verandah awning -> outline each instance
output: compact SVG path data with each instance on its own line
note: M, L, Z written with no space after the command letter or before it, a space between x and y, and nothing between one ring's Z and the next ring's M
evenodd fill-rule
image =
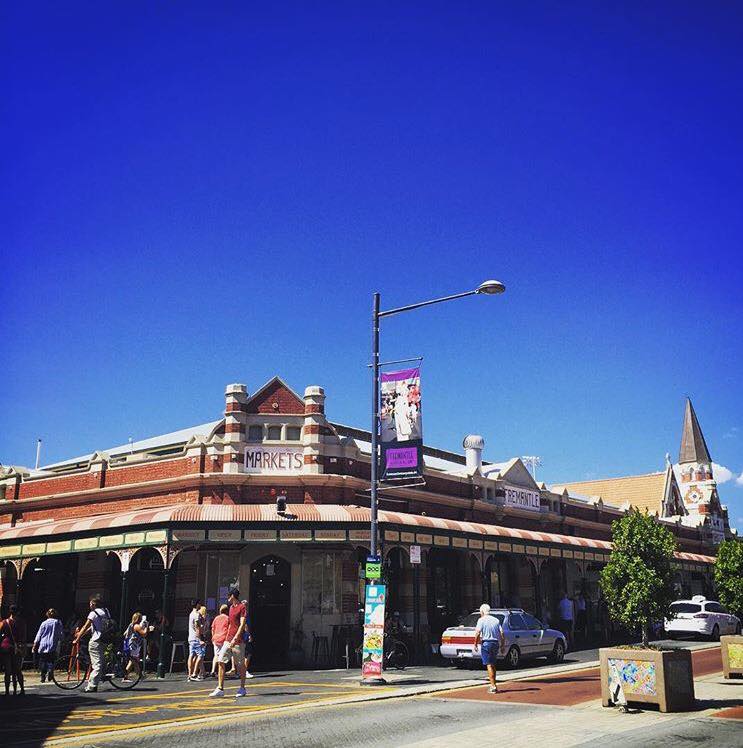
M312 541L364 540L369 535L362 528L370 522L370 509L362 507L314 504L290 504L285 515L277 514L275 504L221 505L182 504L144 510L107 514L75 519L21 524L0 531L0 559L19 558L57 553L161 544L170 539L175 542ZM477 549L490 551L537 552L541 555L557 555L603 559L612 549L611 542L595 539L380 510L379 521L386 541ZM681 561L703 564L714 564L714 557L680 551L676 556ZM551 554L549 549L564 549L565 553ZM287 525L294 525L298 530L289 529Z

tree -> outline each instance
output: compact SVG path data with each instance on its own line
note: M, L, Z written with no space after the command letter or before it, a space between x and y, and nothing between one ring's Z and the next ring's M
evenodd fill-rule
M739 616L743 616L743 542L736 540L722 541L718 548L718 552L714 568L714 579L720 603L731 612Z
M675 599L672 565L677 544L672 532L651 516L633 510L612 524L613 549L608 563L601 573L600 583L611 618L631 630L641 629L643 646L648 646L651 621L669 617L670 605Z

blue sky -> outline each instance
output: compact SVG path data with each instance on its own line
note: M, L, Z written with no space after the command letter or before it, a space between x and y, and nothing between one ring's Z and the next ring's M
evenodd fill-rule
M502 297L468 299L383 321L383 358L423 355L426 442L459 451L464 434L477 431L486 437L486 459L536 453L545 461L540 476L553 482L660 470L666 451L677 456L685 395L691 395L713 456L732 476L720 489L735 525L743 522L743 470L741 179L743 13L737 4L663 3L394 3L284 4L139 2L108 4L71 3L4 4L0 21L3 143L0 219L3 272L0 463L32 465L37 436L44 439L44 463L220 417L225 384L238 380L254 390L276 373L300 392L309 383L326 387L330 418L365 427L369 419L369 317L374 289L388 307L467 289L492 276L505 281L509 291Z

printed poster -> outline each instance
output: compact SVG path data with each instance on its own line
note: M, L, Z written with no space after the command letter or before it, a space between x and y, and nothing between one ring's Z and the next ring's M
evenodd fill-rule
M365 597L364 631L362 657L362 678L378 678L382 676L384 629L386 590L386 585L367 585Z
M420 376L420 367L381 374L380 440L381 444L381 481L418 481L423 475L423 454Z

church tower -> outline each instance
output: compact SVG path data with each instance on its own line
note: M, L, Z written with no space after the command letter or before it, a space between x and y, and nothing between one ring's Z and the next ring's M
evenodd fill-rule
M714 478L712 460L694 409L691 400L687 398L685 408L679 459L674 468L684 502L690 514L684 523L705 525L708 529L713 542L720 542L724 537L725 528L724 513L719 500L716 482Z

